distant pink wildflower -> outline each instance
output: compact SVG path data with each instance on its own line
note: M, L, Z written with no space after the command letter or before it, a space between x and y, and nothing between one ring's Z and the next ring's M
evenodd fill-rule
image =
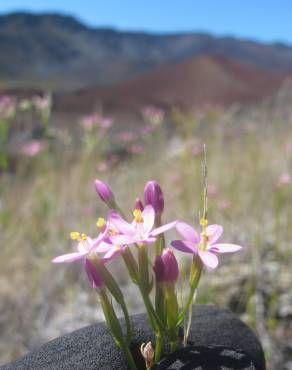
M100 115L98 114L90 114L92 115L85 116L82 120L81 122L84 128L88 130L90 130L98 123L100 119Z
M152 133L154 130L155 132L155 127L153 125L149 124L147 125L143 125L139 130L139 131L142 135L146 135Z
M222 200L218 202L218 207L220 210L224 210L228 209L230 205L228 201L224 200Z
M22 154L32 157L37 155L45 146L45 143L42 142L38 140L33 140L28 143L24 144L21 149Z
M102 117L100 120L99 125L101 128L106 129L110 128L112 125L113 120L111 118L107 117Z
M276 186L280 188L281 187L286 186L292 184L292 178L290 174L286 172L285 172L280 175L276 184Z
M132 154L143 154L141 153L145 152L145 146L142 144L133 144L128 147L128 152Z
M142 109L142 114L144 118L148 120L153 124L160 124L164 120L165 112L161 109L157 107L153 106L147 106Z
M213 184L209 184L208 187L208 195L211 197L216 197L218 194L218 189L217 185Z
M0 119L9 119L14 115L15 111L15 102L10 96L6 95L2 95L1 97L0 95Z
M203 145L202 144L199 144L195 145L192 149L192 155L194 156L198 156L202 154L204 149Z
M103 129L107 129L111 127L112 123L112 119L109 117L104 117L97 113L95 113L84 117L81 122L82 125L84 129L88 130L92 130L95 126Z
M110 165L108 161L100 161L97 165L96 167L97 171L102 172L106 172L110 170Z
M131 131L125 131L121 132L117 134L116 133L116 138L122 141L126 142L130 142L136 139L137 138L137 134Z
M243 247L235 244L225 243L216 243L218 239L219 239L223 232L223 227L215 224L207 226L204 232L202 232L200 236L189 224L182 222L178 222L176 226L177 231L181 234L184 240L175 240L170 243L175 248L183 252L193 254L197 254L200 258L203 264L212 269L216 268L218 265L218 259L216 254L225 253L230 253L238 251Z
M32 98L32 102L36 108L37 109L41 111L44 110L50 109L52 104L52 99L50 94L46 94L43 96L36 96Z

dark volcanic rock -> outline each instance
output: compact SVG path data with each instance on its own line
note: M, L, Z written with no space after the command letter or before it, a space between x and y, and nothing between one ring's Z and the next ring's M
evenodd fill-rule
M51 369L62 370L95 370L99 369L108 370L120 370L127 369L122 353L115 345L109 334L107 329L103 323L86 327L54 340L38 348L33 350L20 359L12 363L0 367L0 370L47 370ZM257 370L265 370L265 364L263 352L259 342L251 330L240 320L228 310L219 309L212 306L197 306L194 313L191 336L190 340L198 346L219 345L241 350L251 358ZM154 343L154 338L146 322L145 315L134 315L132 319L134 330L134 336L132 346L132 350L138 365L138 369L143 369L143 362L138 350L141 344L150 340Z

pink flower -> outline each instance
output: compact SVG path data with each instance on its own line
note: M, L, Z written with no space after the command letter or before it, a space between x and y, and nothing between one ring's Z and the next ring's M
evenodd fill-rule
M228 201L224 200L222 200L218 202L218 207L220 210L224 210L228 209L230 205Z
M103 129L108 129L112 124L112 119L108 117L103 117L99 114L97 113L95 113L84 117L81 122L82 126L87 130L90 130L94 128L94 126L98 126Z
M211 197L216 197L218 194L218 189L217 185L213 184L209 184L208 187L208 195Z
M130 131L124 131L119 133L115 136L120 140L126 142L130 142L136 139L137 135L134 132Z
M142 113L143 117L153 124L155 125L159 125L163 121L165 114L165 112L161 109L157 107L153 106L147 106L142 109Z
M112 125L113 120L111 118L107 117L102 117L100 120L99 124L101 128L106 129L110 128Z
M154 209L151 205L147 205L143 211L136 209L133 211L134 219L130 224L122 218L116 211L112 211L109 216L109 220L114 226L118 231L121 235L115 235L110 238L113 244L124 245L136 243L150 244L156 241L156 236L167 231L172 228L176 225L177 221L172 222L154 229L155 213Z
M24 144L21 149L22 154L32 157L36 155L44 148L45 144L42 142L38 140L33 140L28 143Z
M146 135L152 133L154 130L155 132L155 127L149 124L147 125L145 125L140 128L139 131L142 135Z
M243 247L235 244L225 243L216 243L218 239L219 239L223 232L223 227L215 224L207 226L205 230L199 235L189 224L182 222L178 222L176 226L177 231L181 234L184 240L175 240L170 243L175 248L185 253L198 254L203 264L212 269L216 268L218 265L218 259L216 254L221 253L230 253L238 251Z
M105 172L109 171L110 167L110 163L107 161L100 161L97 165L96 167L97 171L101 172Z
M278 179L276 186L279 187L280 187L292 184L292 178L290 174L286 172L285 172L281 174Z
M43 96L36 96L32 98L32 102L36 108L37 109L41 111L45 110L49 110L51 107L52 103L52 99L50 94L46 94Z
M202 154L204 149L202 148L204 148L202 144L199 144L195 145L192 149L192 155L194 156L198 156Z
M15 113L15 101L10 96L6 95L0 95L0 119L8 119L12 118Z
M133 144L128 147L128 152L134 154L140 154L144 152L145 150L145 146L141 144Z
M121 254L121 249L115 247L107 243L109 241L107 237L108 229L106 226L101 234L95 239L93 239L84 234L81 234L77 232L73 232L70 234L72 239L78 241L77 248L76 252L66 254L56 257L51 261L54 263L71 263L81 261L84 263L84 267L90 282L93 288L99 287L103 285L103 281L101 277L91 261L90 262L90 258L93 258L95 254L106 253L102 256L99 256L99 259L104 263L108 262L117 255Z
M51 261L54 263L70 263L82 260L89 257L93 253L98 252L102 252L109 249L109 247L104 241L106 235L108 230L106 228L96 239L92 239L92 238L84 234L80 234L79 232L71 232L70 236L74 240L78 241L77 248L76 252L65 254L56 257ZM106 261L108 258L107 254L102 259Z

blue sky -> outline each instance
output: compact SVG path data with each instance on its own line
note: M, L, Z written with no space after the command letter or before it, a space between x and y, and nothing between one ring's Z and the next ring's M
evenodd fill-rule
M281 41L292 43L292 0L187 0L29 0L25 1L17 0L0 0L0 13L22 10L37 12L43 12L50 11L66 13L76 16L81 20L92 26L112 26L121 30L142 30L162 33L182 31L205 31L220 35L232 35L264 41Z

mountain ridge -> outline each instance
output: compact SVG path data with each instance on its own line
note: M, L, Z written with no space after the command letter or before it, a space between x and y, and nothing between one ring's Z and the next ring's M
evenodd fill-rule
M203 33L188 33L158 34L143 32L127 32L109 28L97 28L89 27L73 17L52 13L35 14L24 12L19 12L0 16L0 48L6 52L0 54L0 83L5 86L47 87L56 90L69 90L97 85L103 86L121 83L140 76L162 65L181 62L197 56L220 56L249 63L281 73L292 70L292 46L277 42L268 44L231 37L219 37Z

